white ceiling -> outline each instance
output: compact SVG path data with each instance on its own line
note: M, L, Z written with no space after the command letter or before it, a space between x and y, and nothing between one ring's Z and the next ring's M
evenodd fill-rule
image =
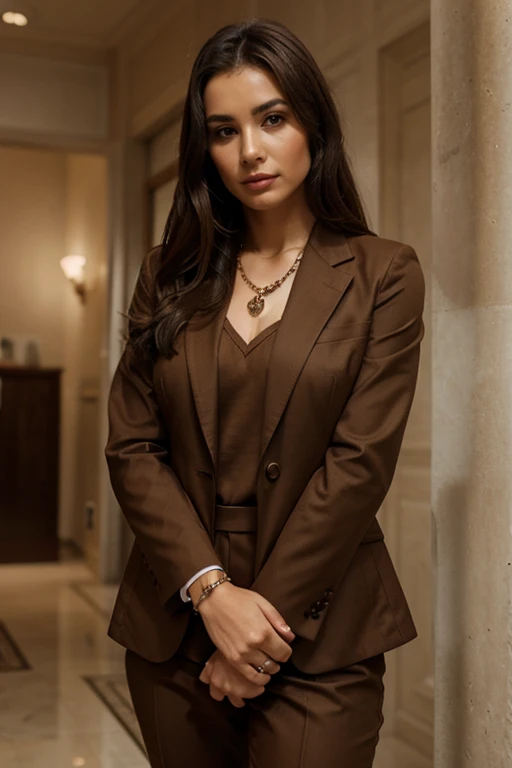
M150 12L152 4L149 0L27 0L0 0L0 15L7 10L25 13L29 21L26 27L16 27L6 24L0 20L0 39L10 41L11 47L18 41L23 49L31 42L47 42L107 49L115 46L124 35L132 31Z

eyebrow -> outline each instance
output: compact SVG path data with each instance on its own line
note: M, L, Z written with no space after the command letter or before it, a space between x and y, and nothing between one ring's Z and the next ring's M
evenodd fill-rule
M271 108L279 104L289 107L289 104L283 99L278 97L270 100L252 109L250 113L254 116ZM207 124L215 122L229 122L234 120L235 118L228 114L211 114L206 120Z

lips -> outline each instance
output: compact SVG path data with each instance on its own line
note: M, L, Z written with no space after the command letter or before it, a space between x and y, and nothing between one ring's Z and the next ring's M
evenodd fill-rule
M256 175L246 178L242 183L246 184L264 180L269 179L276 178L276 176L275 175L265 174L256 174Z

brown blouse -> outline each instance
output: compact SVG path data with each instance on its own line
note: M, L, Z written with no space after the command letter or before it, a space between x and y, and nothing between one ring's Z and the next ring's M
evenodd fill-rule
M267 327L248 344L241 338L226 316L220 342L218 370L219 382L219 413L217 481L217 503L228 505L251 505L256 503L256 480L259 458L264 401L268 364L273 343L280 319Z

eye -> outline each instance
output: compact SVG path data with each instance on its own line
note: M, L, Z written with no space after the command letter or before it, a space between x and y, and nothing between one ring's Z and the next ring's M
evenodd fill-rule
M268 115L264 122L268 120L272 120L277 119L278 122L271 122L271 126L276 126L280 124L285 119L284 116L276 113L275 113Z
M213 137L217 139L227 139L231 137L236 132L233 128L228 126L224 126L214 131ZM276 127L286 120L283 115L276 113L272 113L266 117L262 124L264 124L271 120L270 127ZM229 133L224 133L227 131Z
M214 136L218 138L228 138L233 134L230 134L226 135L221 132L226 131L231 131L235 130L227 126L226 126L219 129L214 132Z

